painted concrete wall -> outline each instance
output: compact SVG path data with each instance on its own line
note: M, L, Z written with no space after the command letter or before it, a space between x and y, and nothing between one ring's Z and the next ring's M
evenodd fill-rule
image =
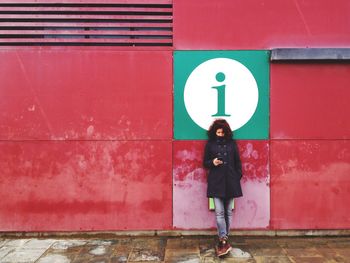
M233 228L302 229L337 229L350 227L350 214L347 209L347 203L350 199L350 155L349 146L350 130L348 117L350 109L347 102L349 96L350 72L350 63L309 62L299 63L270 63L270 131L266 146L260 141L239 141L246 178L243 181L244 197L238 200L233 224ZM341 0L333 2L325 1L312 2L308 1L218 1L203 0L199 6L197 1L174 0L174 44L176 50L267 50L275 48L342 47L350 47L350 33L348 13L350 9L349 2ZM203 148L203 142L175 142L174 171L174 227L187 228L215 227L213 216L205 208L206 200L202 197L198 205L191 205L184 202L185 193L191 192L192 199L197 200L199 195L205 193L205 180L200 169L200 153ZM249 151L254 151L253 157L246 158ZM248 151L248 144L252 146Z
M350 108L346 99L349 95L350 71L350 64L317 63L295 63L291 64L273 64L271 68L271 138L270 142L271 154L271 226L277 229L304 228L329 228L333 229L344 228L349 228L350 215L347 211L347 203L350 199L350 150L349 146L350 130L350 124L349 120ZM287 209L285 204L292 202L293 209Z
M174 168L173 193L174 208L173 210L174 228L185 229L194 229L213 228L216 224L213 211L208 211L208 200L206 197L206 171L202 168L204 144L204 141L176 141L174 144ZM269 159L269 145L268 141L261 140L257 141L239 141L239 147L242 163L242 170L244 174L242 182L243 197L235 200L235 208L233 218L233 222L234 228L252 229L261 229L269 227L270 214Z
M350 7L348 0L338 0L332 1L324 0L314 1L286 0L282 1L274 0L253 0L249 1L239 0L234 1L228 0L213 1L209 0L203 0L199 2L195 0L174 0L174 44L176 49L197 50L203 50L222 49L226 50L257 49L268 49L280 47L349 47L350 38L349 29L349 19L348 15Z
M175 140L173 136L173 51L190 50L267 50L279 47L350 47L349 4L347 0L326 1L258 1L202 0L200 5L197 0L174 0L174 50L152 50L122 51L117 48L23 47L1 47L0 55L0 231L99 230L208 229L216 227L213 212L209 212L206 198L205 171L201 164L204 140ZM243 185L244 197L237 200L232 227L238 229L350 229L350 213L346 206L350 198L350 132L348 99L350 94L350 63L270 63L270 108L269 137L265 140L238 140L244 171Z
M4 49L0 50L0 77L1 81L0 162L0 229L7 231L91 230L138 229L171 229L172 223L172 52L142 52L88 50L50 49L39 48Z

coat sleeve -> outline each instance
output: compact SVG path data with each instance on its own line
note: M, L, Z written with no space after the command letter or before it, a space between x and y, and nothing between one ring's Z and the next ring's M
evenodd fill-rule
M213 161L210 153L210 147L208 141L205 147L203 162L203 166L206 168L210 168L214 167Z
M240 174L240 178L242 178L242 166L239 152L238 147L236 142L234 142L234 157L235 167L236 171Z

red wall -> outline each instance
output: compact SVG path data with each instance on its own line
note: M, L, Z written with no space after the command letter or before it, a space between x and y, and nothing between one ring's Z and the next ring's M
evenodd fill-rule
M4 231L92 230L137 229L171 229L172 222L172 53L168 51L149 52L145 51L136 52L118 51L79 50L42 48L19 48L8 50L4 49L0 50L0 77L1 81L0 118L0 168L1 172L0 195L0 229Z
M173 0L174 10L174 45L176 49L197 50L210 49L268 49L280 47L349 47L350 39L349 15L350 5L349 0L325 0L311 1L289 0L280 1L276 0L222 0L218 1L206 0Z
M350 95L350 64L335 63L303 63L271 64L271 92L270 96L271 108L270 114L271 150L271 227L277 229L301 228L306 229L317 229L350 228L350 213L348 209L348 204L350 200L350 108L348 102Z
M15 48L1 47L0 54L0 231L99 230L126 230L173 229L173 167L174 153L172 105L173 74L172 69L172 51L142 49L122 51L117 48L57 47ZM350 228L350 213L346 205L350 199L350 132L348 99L350 95L350 63L293 63L271 63L270 134L268 144L271 210L269 229L329 229ZM320 1L274 0L219 0L173 0L174 28L174 50L214 50L265 49L292 47L350 47L349 10L349 0ZM193 140L189 145L203 145Z
M349 146L350 130L348 98L350 97L350 63L338 62L271 63L270 82L270 131L269 150L271 210L269 229L329 229L350 228L350 213L346 206L350 200L350 155ZM346 0L326 1L303 1L289 0L285 1L269 0L238 1L225 0L217 1L203 0L199 3L195 0L175 0L174 5L174 45L176 50L249 50L281 48L335 48L350 47L350 32L349 21L350 2Z

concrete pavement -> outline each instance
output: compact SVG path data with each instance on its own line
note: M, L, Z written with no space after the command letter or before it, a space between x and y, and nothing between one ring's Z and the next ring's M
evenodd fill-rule
M185 262L189 263L204 262L255 262L302 263L307 262L314 263L327 262L331 263L342 262L350 262L350 237L254 237L234 236L230 238L233 249L230 254L222 258L216 258L214 248L216 240L214 236L195 236L175 237L159 236L137 237L120 236L111 238L36 238L0 238L0 263L70 263L79 263L98 262L102 263L129 262Z

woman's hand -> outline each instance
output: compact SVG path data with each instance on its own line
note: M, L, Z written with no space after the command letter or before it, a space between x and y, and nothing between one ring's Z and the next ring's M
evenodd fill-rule
M212 160L214 161L213 162L214 166L217 166L223 163L223 161L222 161L217 158L216 158Z

